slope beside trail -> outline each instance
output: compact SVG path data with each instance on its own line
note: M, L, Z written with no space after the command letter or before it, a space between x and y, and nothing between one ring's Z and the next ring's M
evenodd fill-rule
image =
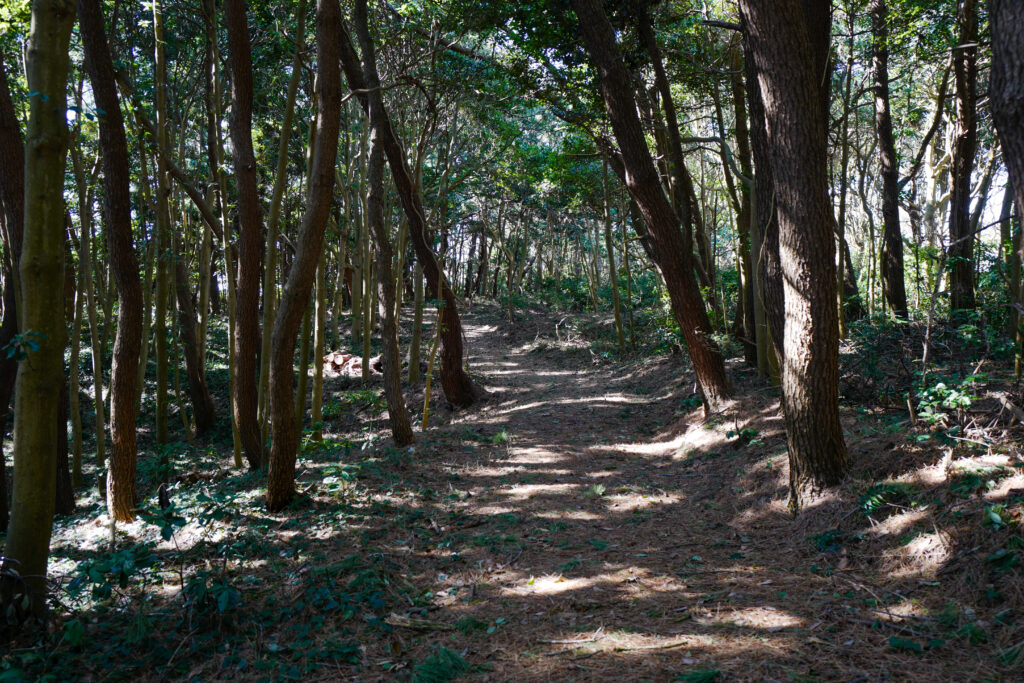
M484 407L453 415L451 424L431 431L417 448L398 499L416 512L391 523L402 542L389 548L411 582L433 594L424 623L392 615L396 652L432 641L462 653L475 670L468 675L486 680L713 680L715 670L730 680L864 680L915 678L930 669L939 680L977 676L979 661L949 652L930 657L925 670L914 650L891 646L901 638L926 640L914 611L924 602L941 606L943 597L934 576L866 547L867 560L847 551L840 532L828 530L859 511L854 505L793 519L785 509L787 473L784 436L774 393L746 378L740 366L731 367L740 398L731 409L704 421L680 355L619 363L597 356L555 315L524 316L512 326L493 310L465 316L470 366L492 394Z

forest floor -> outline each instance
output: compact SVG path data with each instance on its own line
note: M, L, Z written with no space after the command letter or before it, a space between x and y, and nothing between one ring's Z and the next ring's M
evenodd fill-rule
M898 404L888 408L844 403L843 419L855 471L843 488L794 519L786 509L788 471L777 393L736 361L729 362L737 401L705 420L680 354L617 361L593 350L585 321L543 311L522 312L512 325L493 304L477 304L464 316L471 373L491 394L484 404L465 411L441 410L411 450L388 446L381 394L343 378L329 381L324 442L305 444L298 469L301 498L284 514L270 515L261 507L261 475L239 473L216 447L175 453L174 509L119 529L118 551L108 550L105 519L94 501L56 531L53 568L71 598L52 645L5 659L5 666L83 680L404 680L710 681L1020 680L1024 658L1024 586L1021 576L1024 465L1018 448L1020 427L1005 423L990 439L941 437ZM995 419L998 406L977 400L974 407ZM411 403L418 417L423 391Z

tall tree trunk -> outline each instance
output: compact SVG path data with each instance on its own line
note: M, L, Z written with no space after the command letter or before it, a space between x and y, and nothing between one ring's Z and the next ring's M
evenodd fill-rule
M288 152L299 80L303 74L302 55L305 46L306 0L300 0L296 20L295 46L292 61L284 112L280 125L280 136L278 146L278 157L268 219L266 247L264 260L262 329L258 391L258 413L261 425L261 433L266 433L266 390L268 382L270 351L270 339L276 307L276 284L275 279L277 267L278 238L281 206L288 175ZM310 137L315 136L315 130L311 126Z
M227 209L227 179L223 163L223 143L220 125L221 92L218 78L219 64L216 0L202 0L205 34L204 69L204 94L206 114L206 142L207 160L217 193L222 242L221 247L227 291L228 329L228 354L229 388L233 408L229 411L231 419L234 466L242 467L242 442L234 411L235 377L237 366L234 351L236 343L236 317L235 266L232 249Z
M837 314L834 218L827 191L826 144L826 117L814 47L831 24L804 14L798 1L774 2L767 0L744 0L741 4L761 91L771 95L765 98L765 119L778 213L780 263L783 273L784 311L782 385L790 464L791 509L798 510L812 494L839 483L850 465L838 414L838 318Z
M56 470L58 401L53 400L53 390L63 382L63 356L66 334L64 318L53 313L64 309L62 281L64 264L65 214L63 195L68 138L66 115L66 90L69 68L69 41L75 13L71 0L37 0L32 5L27 62L27 86L31 93L25 153L24 238L19 268L21 288L20 329L33 332L32 347L26 348L26 358L20 362L16 384L14 420L14 479L12 511L5 553L5 568L16 570L28 586L31 612L40 617L46 613L46 574L53 515Z
M260 280L263 250L263 230L258 188L258 176L252 141L253 79L250 39L245 0L224 0L224 10L228 41L232 96L232 110L230 129L236 184L239 231L236 297L235 371L233 393L233 412L245 455L251 469L261 468L264 459L263 448L257 412L258 399L257 372L260 342L259 313Z
M169 204L171 191L169 173L163 151L168 149L167 124L167 75L163 26L163 10L159 0L154 0L152 7L154 46L154 74L156 117L157 179L156 208L156 281L154 333L154 349L156 357L156 401L155 434L158 445L168 443L169 373L166 322L169 300L169 287L172 276L170 258L171 213Z
M104 29L102 9L98 0L78 0L80 31L85 52L85 65L90 78L97 108L104 112L99 121L104 181L104 195L108 252L117 286L119 311L111 374L111 409L110 414L111 448L107 495L108 513L120 522L134 519L136 455L136 389L141 344L143 299L133 238L131 218L130 166L124 125L116 89L113 65Z
M0 50L0 202L3 245L3 314L0 326L0 346L6 347L18 332L18 316L17 303L19 298L18 267L22 247L24 220L24 186L25 152L18 119L9 88L3 56ZM9 518L6 466L2 445L18 369L18 359L0 353L0 532L7 529Z
M206 438L217 424L216 412L203 371L203 353L199 343L198 325L184 260L178 257L175 261L175 286L177 303L179 334L183 348L189 396L192 403L197 438Z
M300 228L294 259L289 270L274 323L271 348L270 382L269 391L272 421L272 437L267 485L267 508L273 511L282 509L295 496L294 471L299 441L293 402L295 342L308 303L322 246L323 237L330 215L330 206L333 193L341 106L341 86L337 36L341 29L341 16L338 0L318 0L316 21L318 110L316 143L313 153L305 212Z
M977 80L978 24L976 0L960 0L957 15L959 38L953 54L956 116L953 128L953 151L952 158L948 262L951 312L975 309L975 283L973 258L974 238L970 231L971 180L977 145Z
M401 358L398 339L398 327L394 308L395 282L392 272L393 253L387 228L384 222L383 205L385 190L383 179L384 159L381 141L382 134L379 124L372 127L369 139L368 162L368 176L367 221L374 235L378 281L380 308L383 316L381 334L383 350L382 358L384 379L384 389L389 415L389 421L395 445L403 447L413 443L413 432L401 385ZM365 12L365 0L357 3L356 13ZM371 103L371 120L375 105Z
M357 21L355 27L362 54L362 65L356 54L349 33L343 28L340 33L342 62L350 87L359 94L360 101L365 110L370 111L370 103L375 101L376 123L382 132L382 144L395 181L396 188L409 221L410 236L426 279L430 298L444 301L440 313L441 336L440 371L443 391L449 402L456 407L469 407L481 394L463 367L463 332L455 294L430 246L422 195L413 179L400 141L384 106L373 43L366 23Z
M597 68L606 107L621 153L622 173L629 191L639 207L651 235L655 258L668 290L674 314L685 339L706 406L710 410L716 410L730 392L721 351L711 337L712 329L694 276L692 250L683 227L689 223L688 215L678 216L663 192L638 116L630 75L620 54L612 27L599 0L573 0L572 4L579 20L579 28L588 52ZM688 210L687 201L676 203Z
M894 141L890 111L888 57L888 12L886 0L872 0L870 7L872 35L872 72L874 83L874 99L875 129L880 153L879 164L882 192L883 242L881 258L881 273L884 295L894 316L900 319L908 319L908 312L903 261L903 245L899 215L899 164Z
M1024 30L1024 3L1014 0L989 0L989 9L992 37L992 67L990 79L990 106L1003 150L1003 157L1007 167L1015 200L1018 223L1024 222L1021 217L1024 212Z

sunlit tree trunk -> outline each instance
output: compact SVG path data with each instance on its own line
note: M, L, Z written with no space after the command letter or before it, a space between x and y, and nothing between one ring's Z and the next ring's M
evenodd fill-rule
M105 113L99 119L101 155L103 164L106 229L108 252L118 292L118 318L111 374L111 451L107 482L108 513L120 522L134 519L136 455L136 392L139 360L142 342L142 294L132 230L130 176L130 167L125 129L116 88L113 65L104 29L102 9L98 0L78 0L80 32L85 50L85 65L89 75L97 108Z
M771 94L764 101L765 124L778 215L780 265L782 270L784 311L782 385L790 464L791 508L795 511L823 489L839 483L850 465L838 414L838 336L834 220L827 190L826 145L826 111L821 91L820 61L815 56L815 44L828 34L830 23L826 18L802 11L799 1L744 0L741 4L761 92Z
M18 571L28 587L32 613L41 616L46 613L46 574L54 506L54 491L56 471L58 402L54 400L53 389L63 383L63 355L66 338L65 320L58 312L64 310L62 281L64 264L65 217L63 194L68 138L66 115L66 90L69 68L69 41L75 13L71 0L36 0L32 5L27 61L27 85L31 94L25 152L24 238L19 268L21 291L19 315L21 334L31 334L32 347L25 347L26 356L19 365L15 394L14 429L14 478L12 511L5 553L4 568Z

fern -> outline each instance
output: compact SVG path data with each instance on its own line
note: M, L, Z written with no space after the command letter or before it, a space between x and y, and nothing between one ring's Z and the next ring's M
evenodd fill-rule
M460 654L440 645L436 652L414 667L412 680L416 683L444 683L454 680L459 676L469 671L470 666Z

